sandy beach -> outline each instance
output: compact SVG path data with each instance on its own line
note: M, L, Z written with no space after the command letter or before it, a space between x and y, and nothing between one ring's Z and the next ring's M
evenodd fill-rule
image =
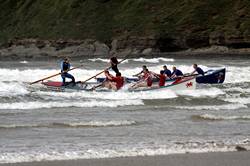
M141 166L183 166L181 165L190 166L249 166L250 162L250 152L249 151L245 152L214 152L210 153L188 154L179 154L160 156L154 156L132 157L113 158L97 159L88 159L57 161L48 161L34 162L24 163L4 164L0 164L2 166L84 166Z

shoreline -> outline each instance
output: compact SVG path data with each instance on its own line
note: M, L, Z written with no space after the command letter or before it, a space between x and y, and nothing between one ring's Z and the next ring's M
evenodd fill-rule
M4 164L0 164L0 166L70 166L80 166L84 165L93 166L166 166L164 165L173 166L179 166L183 165L188 166L220 166L224 165L231 166L248 166L250 162L250 151L246 151L242 152L237 151L235 152L219 152L197 153L175 154L166 155L148 156L122 157L116 158L89 159L64 160L45 161L35 162L12 163Z

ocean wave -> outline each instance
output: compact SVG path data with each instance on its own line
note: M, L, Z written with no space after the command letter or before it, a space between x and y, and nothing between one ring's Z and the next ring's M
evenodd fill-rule
M189 96L196 97L210 97L214 98L220 95L222 95L226 93L224 92L220 89L216 88L209 88L207 89L199 89L187 91L177 91L175 92L179 95Z
M238 97L234 98L226 98L222 100L233 103L248 104L250 104L250 98L248 97Z
M149 91L129 92L125 90L121 90L117 92L69 92L50 92L38 91L33 93L47 100L48 99L53 99L51 98L58 99L56 98L72 99L76 98L81 99L93 99L108 100L108 102L120 101L125 100L123 101L130 100L135 100L156 99L168 99L175 98L177 97L176 93L170 90L167 90L163 92L165 93L154 91L151 92Z
M159 63L160 61L165 62L172 62L176 61L172 58L166 58L161 57L157 58L145 58L129 59L126 60L122 63L128 63L130 61L139 62L154 63ZM108 59L98 58L95 58L91 59L87 59L90 61L95 62L97 61L104 62L108 63L110 60ZM118 59L118 61L120 61L123 59Z
M27 61L20 61L19 63L23 64L27 64L29 62Z
M248 106L243 104L224 104L222 105L209 105L193 106L174 106L174 108L186 110L234 110L242 108L248 108Z
M250 71L250 67L241 67L240 70L242 72L237 72L239 71L239 67L234 67L230 66L226 68L227 72L226 70L226 77L225 82L228 83L236 83L249 82L250 78L250 74L249 76Z
M50 128L58 127L69 128L95 127L113 127L126 126L135 125L138 123L134 121L125 120L121 120L123 121L98 121L80 122L56 122L45 124L0 124L0 129L10 129L27 128L41 128L45 127Z
M130 60L138 62L142 62L153 63L159 63L160 61L167 62L174 62L175 60L171 58L166 58L161 57L157 58L153 58L149 59L144 58L130 59Z
M115 107L133 105L142 105L144 104L142 100L126 100L106 101L90 100L88 101L76 101L78 102L66 101L63 102L59 101L39 102L26 102L6 103L0 103L0 109L11 109L9 110L15 109L19 110L30 109L36 109L53 108L72 107L78 107L82 108L91 107Z
M2 97L6 97L20 95L25 95L29 93L29 91L28 91L23 83L13 82L12 83L0 82L0 96Z
M249 115L239 116L230 116L218 115L208 114L205 114L201 115L196 115L192 116L193 119L208 120L250 120L250 116Z
M9 152L0 154L0 163L17 163L24 162L45 161L62 160L85 159L91 159L110 158L121 157L144 156L166 155L173 154L193 153L216 152L222 152L235 151L235 146L228 146L224 144L217 144L213 142L211 143L204 143L194 142L192 143L178 143L170 145L157 145L146 147L148 146L135 146L137 145L122 147L117 147L107 148L101 149L103 148L89 149L91 148L86 149L83 147L78 146L76 150L70 150L73 148L71 147L64 150L57 150L54 148L48 149L48 147L42 148L44 150L35 151L31 151Z

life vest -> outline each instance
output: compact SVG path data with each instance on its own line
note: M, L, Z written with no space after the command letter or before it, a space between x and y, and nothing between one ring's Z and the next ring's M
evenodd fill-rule
M119 76L115 77L114 78L113 76L112 81L116 83L117 90L121 88L124 84L124 78Z
M65 71L70 69L70 64L66 62L62 62L61 67L61 71Z
M162 74L160 75L159 76L159 86L164 86L166 81L166 76Z
M147 86L150 86L148 87L152 86L153 81L152 80L151 74L148 72L149 73L144 73L143 79L147 82Z

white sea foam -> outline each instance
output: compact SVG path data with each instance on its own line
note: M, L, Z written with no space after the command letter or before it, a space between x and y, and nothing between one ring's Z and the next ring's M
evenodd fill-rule
M96 62L96 61L107 62L107 64L110 60L109 59L97 58L91 58L93 59L88 59L89 61Z
M225 82L228 83L235 83L250 82L250 67L241 67L239 71L239 67L234 67L230 66L226 68L226 77Z
M27 61L20 61L19 63L23 64L27 64L29 62Z
M198 118L208 120L250 120L250 116L249 115L239 116L232 116L218 115L208 114L205 114L196 116Z
M66 99L82 98L82 99L86 98L87 99L93 99L108 100L108 102L116 101L129 100L133 100L152 99L163 99L176 98L177 96L174 91L168 90L164 91L164 93L160 93L156 91L151 91L153 92L148 91L134 92L128 92L124 90L125 91L120 90L122 91L114 92L85 92L87 91L79 92L71 92L67 93L63 92L46 92L40 91L34 92L37 94L42 97L46 99L51 99L51 95L53 97L58 97Z
M35 124L0 124L0 129L8 129L25 128L31 128L50 127L48 128L57 127L78 127L76 128L83 127L112 127L125 126L134 125L137 123L134 121L125 120L122 120L118 121L97 121L79 122L59 122Z
M161 57L159 58L153 58L149 59L143 58L131 59L129 60L140 62L155 63L159 63L160 61L167 62L174 62L175 60L171 58L165 58Z
M124 100L106 101L91 100L87 101L73 101L75 102L69 101L62 102L60 101L55 101L41 102L35 101L37 102L25 102L7 103L0 103L0 109L21 109L19 110L28 109L33 109L48 108L52 108L71 107L114 107L132 105L143 105L143 101L141 100Z
M235 103L246 104L250 104L250 98L246 97L238 97L236 98L225 98L222 100L229 102Z
M188 110L234 110L242 108L248 108L248 106L243 104L224 104L222 105L210 105L194 106L174 106L174 108Z
M226 89L223 91L230 92L235 92L246 93L250 93L250 89L248 88L235 87L231 87L231 88Z
M79 147L75 151L69 150L62 150L58 151L53 148L49 149L45 147L41 150L37 151L33 151L25 152L27 151L17 152L12 152L2 153L0 156L0 163L17 163L24 162L41 161L64 160L82 159L101 158L127 157L130 156L146 156L165 155L183 153L191 152L192 153L216 152L236 151L235 150L234 146L220 145L215 144L217 143L197 143L192 143L177 144L169 145L158 145L151 147L144 146L142 147L138 146L118 148L115 147L102 149L103 148L91 149L84 149L84 147Z
M157 58L140 58L132 59L128 59L122 62L125 63L126 63L130 61L140 62L153 63L158 63L162 61L163 62L171 62L176 61L172 58L166 58L161 57ZM95 58L91 59L87 59L90 61L95 62L97 61L104 62L108 63L110 60L108 59L98 58ZM120 61L123 59L118 59L118 61Z
M201 97L207 98L205 97L210 97L214 98L220 95L222 95L226 93L221 90L217 88L209 88L207 89L201 89L186 91L177 91L175 92L179 95L182 95L189 96L202 98Z
M14 82L10 83L0 82L0 95L1 97L8 96L24 95L29 93L29 92L24 85L25 84Z

